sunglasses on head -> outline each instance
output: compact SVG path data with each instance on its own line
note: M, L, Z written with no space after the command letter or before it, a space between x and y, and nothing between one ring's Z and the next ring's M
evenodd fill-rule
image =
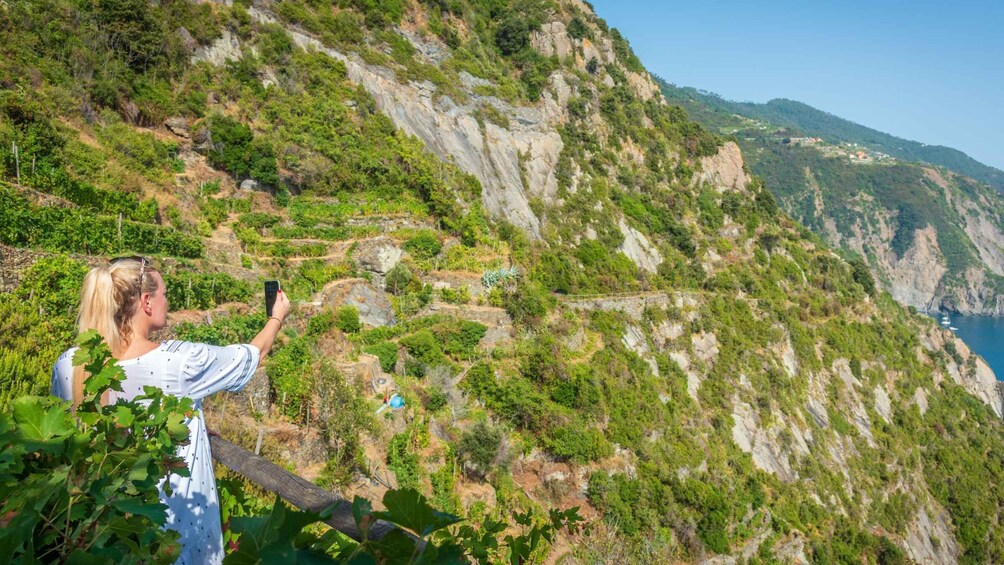
M142 292L145 273L147 266L151 264L150 260L144 257L136 255L126 256L113 258L109 262L110 265L114 265L120 262L127 261L132 261L139 262L141 265L140 273L138 278L139 292Z

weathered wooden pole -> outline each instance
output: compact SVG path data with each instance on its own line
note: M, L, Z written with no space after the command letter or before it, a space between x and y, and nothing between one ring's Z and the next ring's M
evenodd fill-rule
M358 528L352 515L351 503L337 494L328 491L243 448L216 436L210 436L212 456L217 461L261 488L277 494L283 499L298 509L319 512L333 505L335 508L325 523L356 541L363 541L362 533ZM371 541L381 539L396 527L383 521L377 521L368 529L368 537Z

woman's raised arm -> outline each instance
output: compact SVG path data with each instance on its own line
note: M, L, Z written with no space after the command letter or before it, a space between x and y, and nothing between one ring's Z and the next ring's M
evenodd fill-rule
M270 350L284 321L288 314L290 309L290 302L287 296L280 289L276 295L276 299L273 309L273 315L267 320L263 329L252 339L251 344L258 348L259 352L259 359L263 359Z

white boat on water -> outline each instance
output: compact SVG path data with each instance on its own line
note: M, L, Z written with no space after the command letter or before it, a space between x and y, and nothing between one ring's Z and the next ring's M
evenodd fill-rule
M941 321L941 325L948 326L950 325L950 320L948 316L947 315L943 315Z
M953 326L949 326L949 328L948 329L952 330L950 331L954 331L958 330L958 328Z

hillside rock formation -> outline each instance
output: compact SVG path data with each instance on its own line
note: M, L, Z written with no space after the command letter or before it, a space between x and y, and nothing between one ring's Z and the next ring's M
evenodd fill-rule
M897 214L876 206L874 202L863 199L858 207L861 217L854 219L850 229L838 229L825 205L819 205L817 217L824 218L828 226L825 230L826 239L836 246L842 246L868 258L878 280L899 302L926 311L952 312L965 315L1004 316L1004 296L1001 292L1001 279L1004 275L1004 229L994 211L1001 208L1001 198L994 194L968 194L959 190L953 175L926 168L923 173L930 182L926 185L932 196L931 206L942 206L958 219L960 231L978 263L973 263L959 271L952 271L939 240L945 236L935 225L928 225L914 231L911 244L899 258L891 245L897 229Z
M460 105L446 96L436 95L434 86L429 82L401 84L385 69L366 64L356 55L347 55L327 47L299 30L287 28L295 43L302 48L320 51L347 64L349 78L365 87L382 111L403 131L422 140L427 148L442 159L452 161L463 170L477 177L483 187L482 200L487 210L536 236L540 235L540 221L530 208L529 201L532 196L553 196L556 191L555 166L563 144L554 127L564 116L564 102L548 91L539 108L513 106L495 97L478 95L469 91L470 100ZM511 129L507 129L490 122L480 124L473 113L483 105L490 105L510 118ZM249 13L259 21L276 23L273 15L252 7ZM472 91L479 81L471 76L464 86ZM529 186L524 186L521 175L525 166ZM551 78L552 84L562 81L559 75ZM526 163L521 163L521 155L527 155ZM551 90L567 91L558 87Z

